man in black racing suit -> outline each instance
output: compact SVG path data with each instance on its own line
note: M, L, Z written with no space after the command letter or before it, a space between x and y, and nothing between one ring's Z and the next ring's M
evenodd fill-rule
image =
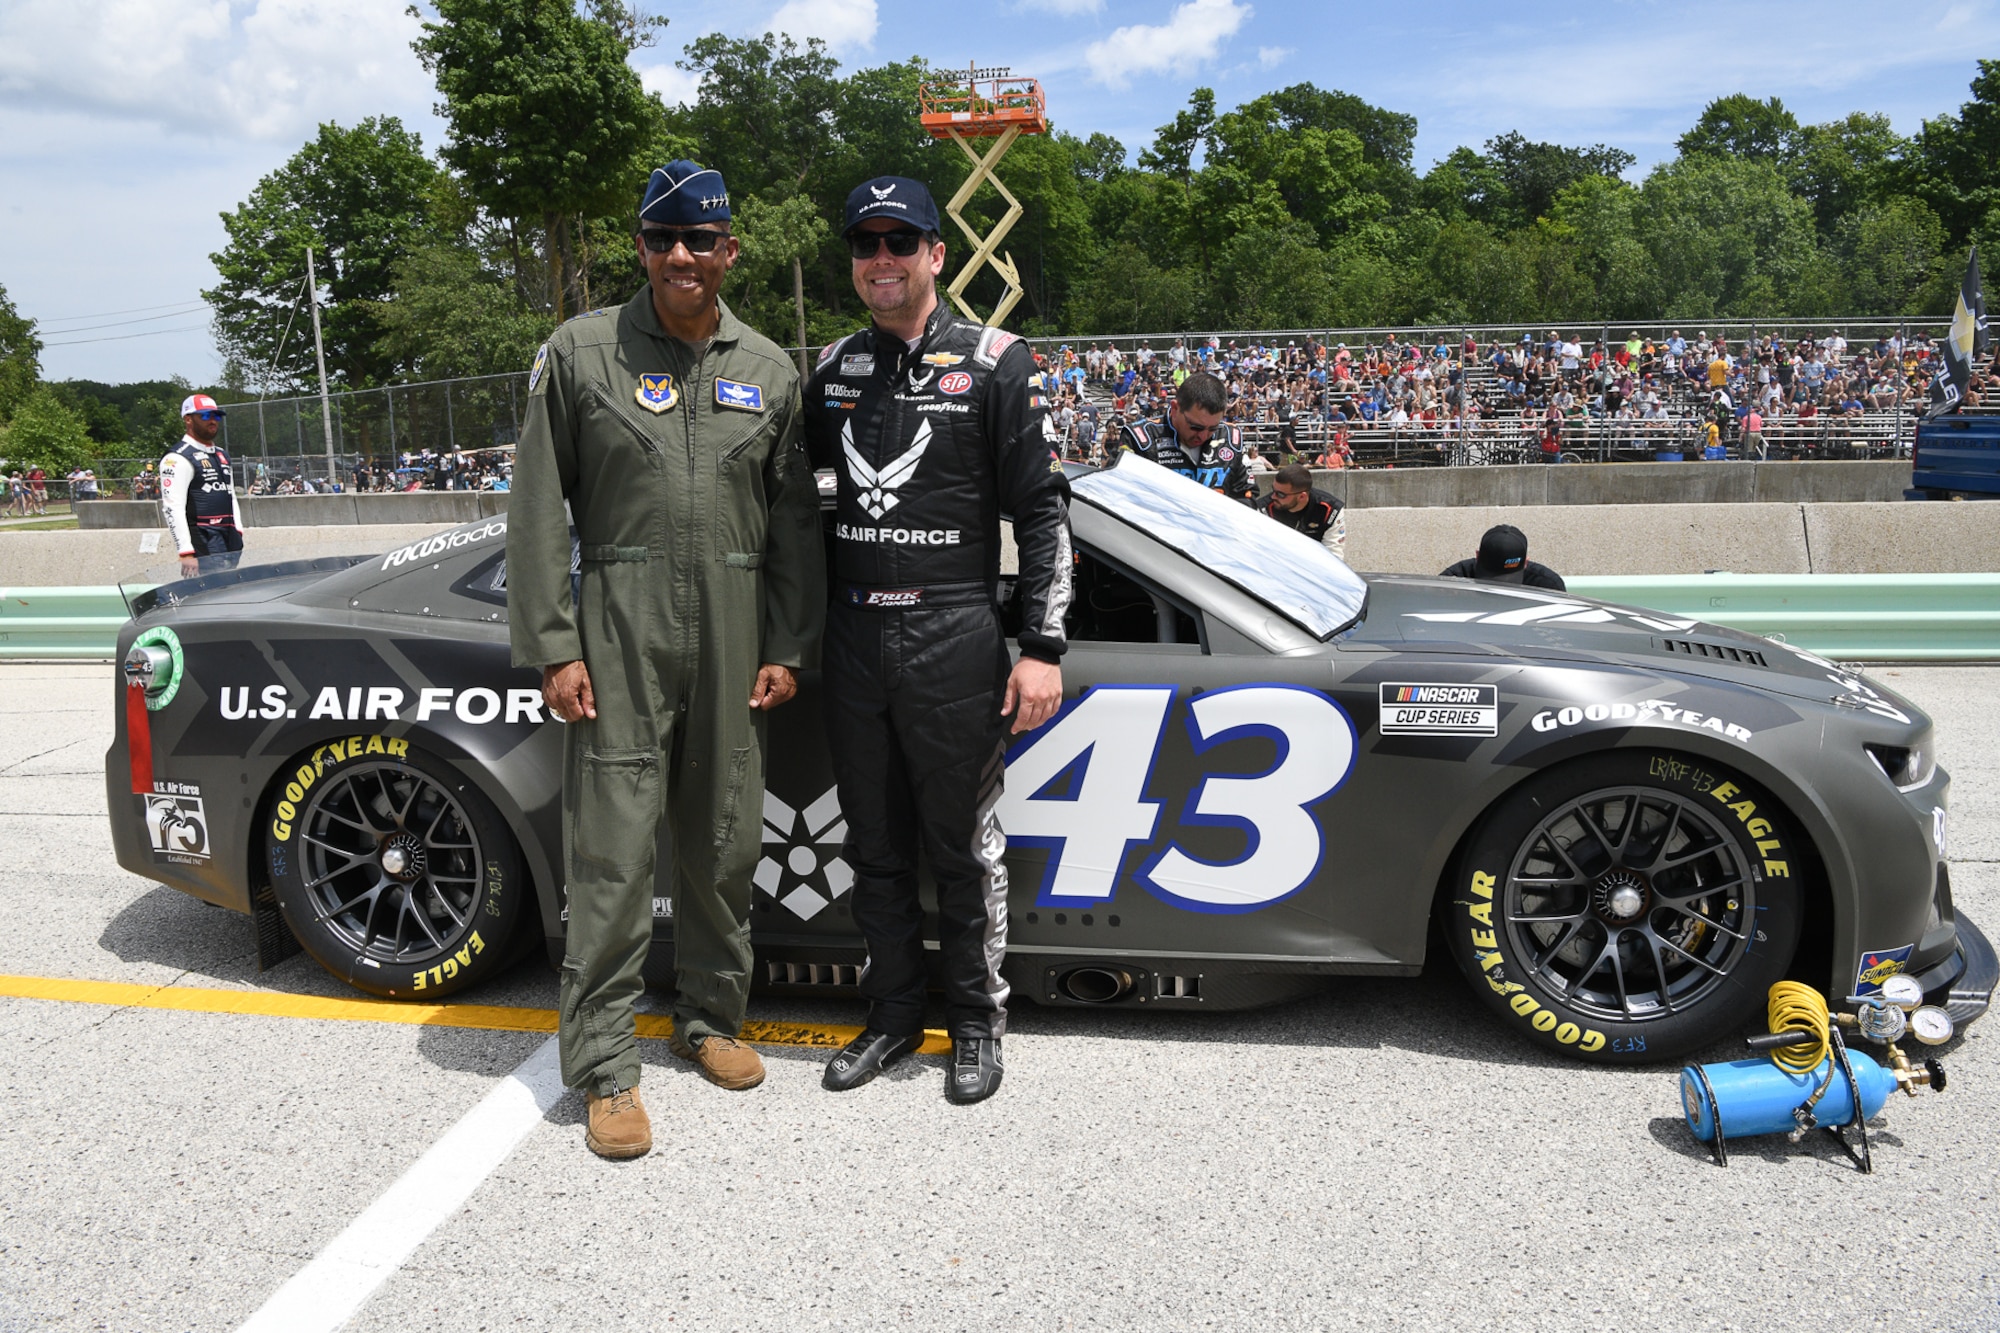
M1256 490L1247 470L1240 425L1220 426L1227 404L1226 389L1221 380L1212 374L1200 372L1190 375L1178 386L1164 424L1138 420L1121 428L1120 442L1126 449L1244 503L1254 502Z
M945 1089L953 1102L980 1101L999 1087L1008 987L1002 976L1008 907L1003 834L994 815L1002 780L1008 716L1016 733L1033 730L1058 710L1072 572L1066 478L1041 433L1047 398L1029 382L1036 370L1028 347L1013 335L956 317L935 291L944 255L935 205L921 182L886 176L858 186L847 202L847 231L857 291L875 316L872 325L826 348L804 391L806 441L815 467L834 467L838 479L831 604L823 652L826 723L847 830L844 855L854 874L852 912L869 950L859 986L870 1007L865 1030L827 1065L823 1085L836 1092L859 1086L921 1045L926 966L916 860L920 842L936 881L940 954L954 1054ZM997 607L1001 513L1011 514L1019 553L1020 663L1010 666Z

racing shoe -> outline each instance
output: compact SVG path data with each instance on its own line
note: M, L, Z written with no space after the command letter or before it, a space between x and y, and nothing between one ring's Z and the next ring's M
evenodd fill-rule
M963 1104L975 1103L993 1095L999 1088L1004 1071L1000 1038L955 1038L953 1059L947 1075L947 1097L952 1103Z
M649 1153L652 1143L649 1119L636 1086L605 1096L593 1092L587 1093L587 1110L586 1145L594 1154L610 1159L635 1158Z
M758 1086L765 1079L765 1069L760 1058L752 1048L734 1038L717 1035L707 1035L691 1045L677 1031L669 1040L669 1050L677 1056L695 1063L710 1082L729 1090L744 1090Z
M839 1052L827 1065L821 1081L825 1089L838 1092L858 1088L883 1071L917 1050L924 1040L921 1033L899 1036L873 1029L866 1029Z

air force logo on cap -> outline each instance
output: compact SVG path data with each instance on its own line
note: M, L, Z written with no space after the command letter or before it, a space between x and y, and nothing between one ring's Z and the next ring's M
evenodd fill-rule
M935 233L941 228L938 210L927 187L921 182L910 178L886 176L863 182L852 191L846 201L843 234L850 232L861 222L878 217L894 219L918 230Z
M680 227L726 222L731 219L728 193L721 173L681 158L655 169L651 174L639 211L640 222Z

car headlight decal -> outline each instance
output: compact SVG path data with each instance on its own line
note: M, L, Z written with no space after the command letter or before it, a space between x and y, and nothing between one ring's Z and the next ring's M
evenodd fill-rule
M1864 747L1889 779L1899 790L1908 791L1923 786L1931 780L1936 768L1936 756L1933 748L1926 743L1910 748L1867 743Z

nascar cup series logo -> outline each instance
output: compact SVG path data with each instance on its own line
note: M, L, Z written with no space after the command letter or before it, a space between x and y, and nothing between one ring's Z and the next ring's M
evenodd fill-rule
M1384 683L1379 686L1379 729L1382 735L1438 735L1493 736L1497 734L1498 709L1497 685L1410 683Z

